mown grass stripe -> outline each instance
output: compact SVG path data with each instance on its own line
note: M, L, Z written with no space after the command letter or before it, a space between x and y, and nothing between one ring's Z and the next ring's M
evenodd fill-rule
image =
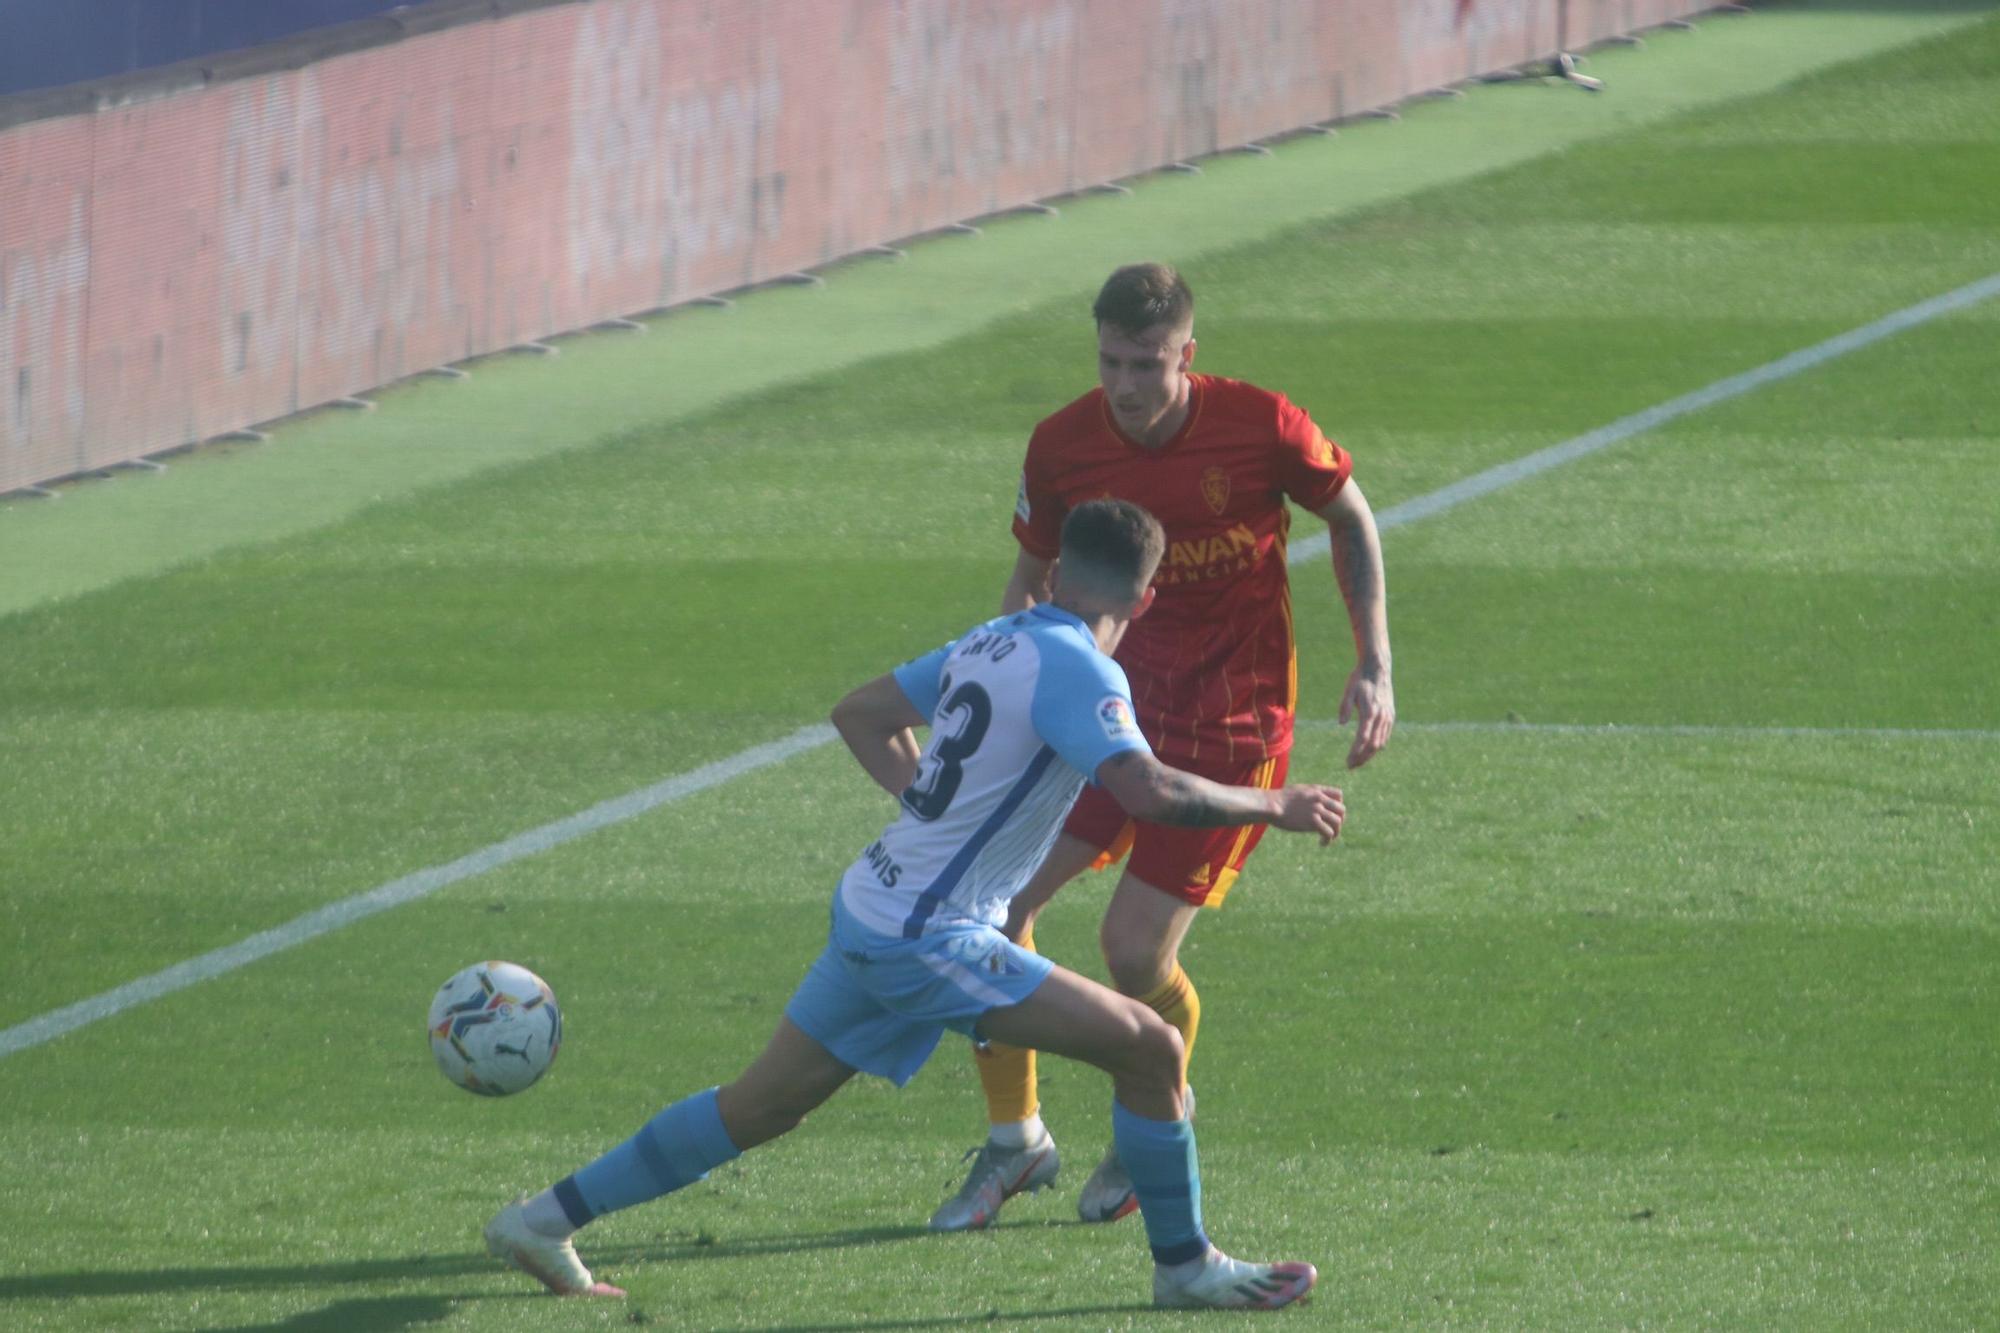
M277 927L0 1031L0 1059L37 1046L97 1021L224 974L396 906L430 896L449 885L549 849L822 745L835 738L831 728L821 723L611 800L435 867L424 869L306 914ZM1384 531L1420 521L1592 454L1665 423L1795 375L2000 294L2000 274L1995 274L1763 365L1384 510L1376 520ZM1322 533L1293 545L1289 559L1294 564L1326 554L1329 539Z
M1627 416L1563 442L1498 465L1382 511L1376 516L1379 529L1386 531L1429 518L1606 449L1672 421L1815 368L1910 329L2000 295L2000 274L1994 274L1762 365ZM1289 555L1292 564L1324 556L1328 549L1328 534L1320 533L1294 544Z
M397 906L427 897L455 883L548 850L827 743L837 733L828 725L815 723L781 739L749 748L691 771L605 801L571 815L487 846L446 864L426 868L302 915L281 925L46 1014L0 1032L0 1058L40 1045L91 1023L224 974Z

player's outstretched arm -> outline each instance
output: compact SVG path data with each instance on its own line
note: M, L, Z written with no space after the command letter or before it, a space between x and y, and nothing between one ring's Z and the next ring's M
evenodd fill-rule
M1324 845L1337 837L1345 817L1344 803L1339 789L1312 784L1296 784L1277 790L1223 785L1167 765L1147 750L1126 750L1107 759L1098 767L1097 779L1130 815L1147 822L1194 827L1229 827L1250 824L1268 824L1294 832L1317 833Z
M1054 561L1033 555L1024 548L1018 554L1016 564L1004 591L1000 610L1002 615L1013 614L1050 600Z
M1373 512L1357 483L1350 479L1318 515L1328 523L1332 558L1336 579L1347 609L1356 647L1356 666L1349 678L1337 714L1341 725L1356 720L1355 738L1347 759L1348 767L1359 767L1386 745L1393 728L1395 713L1386 607L1386 581L1379 533Z
M829 718L860 765L877 783L894 796L904 791L916 779L921 751L912 728L929 723L904 692L893 675L885 674L854 689L836 704Z

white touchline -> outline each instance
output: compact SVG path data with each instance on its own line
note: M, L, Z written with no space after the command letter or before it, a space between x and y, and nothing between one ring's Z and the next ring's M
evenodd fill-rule
M1382 511L1376 516L1378 528L1385 531L1429 518L1614 445L1673 420L1796 375L1930 321L2000 295L2000 274L1995 274L1765 364L1617 420L1572 439L1498 465ZM1292 545L1290 563L1321 557L1330 549L1328 533L1319 532Z
M427 868L297 917L291 921L0 1032L0 1058L43 1043L98 1020L231 971L383 911L428 896L449 885L553 848L827 743L837 735L830 725L807 726L780 740L755 746L697 769L605 801L564 818L495 843L449 863Z
M104 1018L224 974L387 909L428 896L449 885L613 825L832 741L836 733L823 723L601 804L474 852L450 863L422 870L306 914L285 924L0 1031L0 1058L37 1046ZM1384 510L1376 518L1383 531L1428 518L1603 449L1669 421L1802 372L1916 326L2000 294L1999 273L1805 349ZM1290 564L1324 555L1329 536L1320 532L1291 546Z
M1425 722L1398 719L1396 732L1569 735L1602 738L1635 737L1742 739L1868 739L1900 741L1945 741L2000 742L2000 730L1937 728L1772 726L1704 724L1552 723L1492 721L1447 721ZM1332 719L1300 719L1296 723L1301 730L1343 730L1345 726Z

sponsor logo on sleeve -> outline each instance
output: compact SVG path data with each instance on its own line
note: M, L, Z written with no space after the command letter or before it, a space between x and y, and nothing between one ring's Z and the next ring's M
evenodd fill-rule
M1106 696L1097 707L1098 720L1108 739L1118 740L1139 736L1139 732L1130 707L1122 696Z
M1017 493L1015 512L1017 518L1024 523L1032 522L1031 508L1025 474L1024 472L1021 477Z

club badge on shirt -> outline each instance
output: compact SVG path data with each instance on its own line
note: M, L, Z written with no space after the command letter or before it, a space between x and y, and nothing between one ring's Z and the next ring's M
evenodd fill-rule
M1203 496L1213 512L1219 516L1223 514L1227 506L1231 490L1231 477L1227 470L1218 466L1211 466L1202 473L1200 483Z

